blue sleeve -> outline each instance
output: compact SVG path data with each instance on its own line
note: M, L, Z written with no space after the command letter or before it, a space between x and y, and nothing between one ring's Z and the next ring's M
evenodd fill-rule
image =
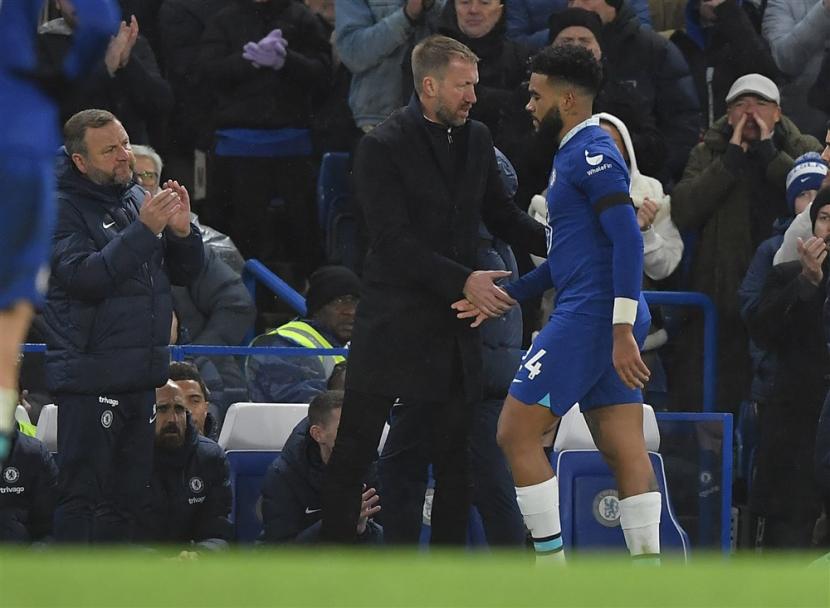
M550 270L547 263L540 264L540 266L516 280L505 285L504 288L511 297L520 302L523 302L541 295L549 289L553 288L553 284Z
M118 5L112 0L73 0L77 21L73 36L73 44L64 61L63 68L64 75L69 79L75 79L83 73L102 56L109 43L110 36L116 33L119 22L119 12Z
M580 186L588 198L592 207L599 218L602 229L613 245L613 285L615 298L625 298L637 301L640 296L642 284L644 247L635 212L629 193L629 179L627 170L616 148L601 145L594 147L590 145L585 151L585 159L580 162L577 174L581 176Z

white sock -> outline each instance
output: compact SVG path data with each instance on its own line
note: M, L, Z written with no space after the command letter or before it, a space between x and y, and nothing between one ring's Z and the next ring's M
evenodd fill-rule
M534 542L537 564L558 562L563 563L565 559L564 548L562 543L559 510L559 493L557 480L555 476L548 480L532 486L522 487L516 487L517 502L527 527L530 531Z
M660 546L659 529L662 505L660 492L648 492L620 500L620 522L628 549L633 558L651 563L659 563Z
M18 392L12 389L0 388L0 434L11 435L16 426L14 415L16 407L18 403Z

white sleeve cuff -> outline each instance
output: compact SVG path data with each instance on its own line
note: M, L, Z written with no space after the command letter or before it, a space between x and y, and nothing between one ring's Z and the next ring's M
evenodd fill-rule
M633 299L616 297L614 300L613 317L613 324L628 324L633 326L635 322L637 314L638 301Z

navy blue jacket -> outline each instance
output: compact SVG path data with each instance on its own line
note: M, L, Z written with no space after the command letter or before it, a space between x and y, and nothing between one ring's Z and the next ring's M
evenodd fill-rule
M326 391L328 377L319 356L295 356L251 355L246 358L245 372L250 398L254 402L291 403L309 403L314 396ZM285 347L298 348L304 346L275 333L259 335L249 346L260 347ZM334 348L340 348L344 346L332 333L318 323L310 319L299 319L315 328Z
M156 447L154 454L154 468L150 483L151 499L149 506L143 514L141 528L148 542L179 543L196 543L211 549L224 547L232 538L232 527L229 519L232 503L232 495L229 464L222 448L212 440L200 435L188 415L187 431L184 443L177 449L167 450Z
M268 543L314 542L319 534L321 510L321 490L325 468L321 458L319 446L309 434L309 418L304 418L293 430L286 443L281 454L270 466L263 482L262 500L263 540ZM382 528L370 520L364 533L358 541L368 543L379 542L382 535ZM374 462L365 478L367 487L376 487L376 468Z
M768 275L773 266L773 260L784 239L784 233L792 221L792 217L782 221L777 221L774 225L775 234L760 244L748 268L745 276L738 290L741 318L748 325L756 313L763 289ZM760 348L750 339L750 354L753 366L753 376L750 394L750 398L757 403L767 403L771 393L777 366L775 355Z
M138 218L144 192L135 182L126 187L96 185L81 174L64 152L58 157L58 214L51 259L51 278L43 317L47 327L45 364L49 391L82 394L116 393L151 390L167 381L169 358L168 347L172 317L171 283L184 285L198 275L203 263L203 247L199 229L192 225L190 236L180 239L166 231L158 239Z
M56 494L58 470L52 457L40 441L17 430L13 439L10 455L0 475L0 542L28 543L43 540L51 535L53 515L56 504Z
M483 349L484 398L488 400L493 399L503 399L506 395L522 356L521 348L523 324L520 306L514 306L505 314L497 318L488 320L480 327ZM516 280L519 276L516 261L511 249L506 243L491 236L482 225L477 268L485 270L510 270L513 274L508 280Z

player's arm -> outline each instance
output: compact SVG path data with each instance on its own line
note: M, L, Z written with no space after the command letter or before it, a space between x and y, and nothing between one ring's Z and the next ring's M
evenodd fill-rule
M606 162L610 165L607 169L589 174L589 171L583 171L582 186L590 201L604 232L611 242L613 247L612 260L614 297L613 320L613 333L614 337L613 360L615 368L623 381L631 388L643 388L649 377L649 371L641 359L639 349L633 334L633 326L636 320L643 275L643 242L633 205L629 193L625 170L614 155L606 155Z
M518 279L503 286L504 290L513 298L519 302L523 302L542 295L546 291L553 288L553 284L550 270L547 263L543 263L532 271L524 275Z

